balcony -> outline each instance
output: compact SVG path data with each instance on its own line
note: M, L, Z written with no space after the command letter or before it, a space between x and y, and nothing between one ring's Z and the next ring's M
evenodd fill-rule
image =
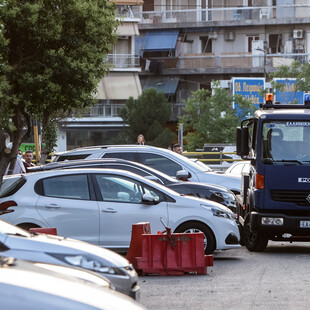
M119 113L120 109L124 106L124 104L104 103L102 104L96 104L90 108L88 112L83 113L82 117L99 118L108 118L119 117ZM184 114L184 113L183 109L186 105L183 103L173 103L172 105L172 109L171 120L177 120L179 115L180 116Z
M111 64L114 68L115 69L130 69L134 68L139 69L140 67L140 60L139 56L134 55L130 54L108 54L106 59L105 62L106 63Z
M186 54L182 57L176 58L172 58L169 63L169 57L165 58L147 58L151 61L162 64L162 74L185 73L197 73L201 72L220 73L231 73L235 72L244 73L262 73L266 70L267 73L276 71L279 66L284 65L290 65L295 60L296 60L303 64L310 60L310 54L306 53L276 54L269 54L253 55L250 53L221 53L220 57L212 53L202 53L200 54ZM171 67L173 63L175 66Z
M240 21L248 22L252 20L254 21L260 20L264 23L269 20L271 21L276 19L278 24L281 20L285 23L291 23L291 19L309 19L310 13L310 4L292 4L288 5L284 5L257 7L237 7L215 8L179 10L166 10L164 6L160 11L143 11L139 17L141 20L139 25L143 27L144 24L183 23L212 22L218 23L220 22L233 24L234 23L240 25Z

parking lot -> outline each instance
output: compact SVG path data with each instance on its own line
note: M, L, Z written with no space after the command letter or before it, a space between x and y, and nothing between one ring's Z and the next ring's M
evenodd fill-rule
M256 253L250 252L244 247L236 250L222 251L214 254L214 264L212 268L208 267L208 274L201 276L194 275L186 276L148 276L140 277L139 282L141 289L141 303L151 310L156 309L235 309L307 309L310 302L309 286L310 280L310 262L309 258L310 252L310 243L277 243L269 241L269 245L264 253Z

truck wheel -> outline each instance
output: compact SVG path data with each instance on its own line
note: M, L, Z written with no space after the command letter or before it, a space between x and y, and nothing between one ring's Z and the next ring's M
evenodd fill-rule
M257 232L252 232L250 229L250 224L248 223L245 224L243 233L244 238L244 242L246 247L249 251L258 252L263 252L265 249L268 243L268 239L261 233Z
M216 242L213 233L210 228L203 224L198 222L189 222L181 225L175 230L175 233L201 233L201 231L204 235L204 242L205 254L210 254L214 252Z

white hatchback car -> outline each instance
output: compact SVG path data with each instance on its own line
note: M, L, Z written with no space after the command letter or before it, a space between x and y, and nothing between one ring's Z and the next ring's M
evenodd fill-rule
M70 170L55 170L4 177L0 193L0 210L13 211L2 216L3 220L27 229L34 227L56 227L59 235L81 240L105 247L120 251L127 251L130 243L132 225L139 222L149 222L153 232L164 230L162 221L174 232L188 232L199 231L204 233L206 253L211 253L216 249L228 249L238 247L240 237L234 214L231 210L218 203L197 198L183 196L157 183L132 173L124 171L111 169L74 169Z
M237 194L240 193L241 187L241 177L221 174L214 171L202 163L198 164L186 157L170 150L162 148L145 145L115 145L111 146L102 146L81 148L59 153L57 153L53 161L77 160L84 159L115 158L119 158L137 162L153 168L171 176L176 177L178 171L184 170L189 173L188 179L193 182L199 182L220 185L225 187Z

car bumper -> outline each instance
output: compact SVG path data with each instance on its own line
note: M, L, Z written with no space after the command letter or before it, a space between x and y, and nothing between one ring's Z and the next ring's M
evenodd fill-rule
M123 268L122 270L124 274L125 275L110 275L104 274L104 276L108 278L114 286L116 290L129 296L138 301L139 301L140 297L140 288L138 284L138 276L135 270L128 270L127 268Z
M310 227L302 228L300 223L303 221L310 221L310 217L300 216L289 216L280 213L276 214L264 213L252 212L250 217L251 229L254 231L260 231L273 234L281 234L288 233L294 235L302 236L306 236L310 235ZM262 219L262 218L269 218L283 218L283 225L262 225Z
M217 242L216 249L219 250L224 250L236 248L240 247L240 235L238 227L235 221L231 220L223 220L221 224L217 225L220 229L217 231L216 244Z

